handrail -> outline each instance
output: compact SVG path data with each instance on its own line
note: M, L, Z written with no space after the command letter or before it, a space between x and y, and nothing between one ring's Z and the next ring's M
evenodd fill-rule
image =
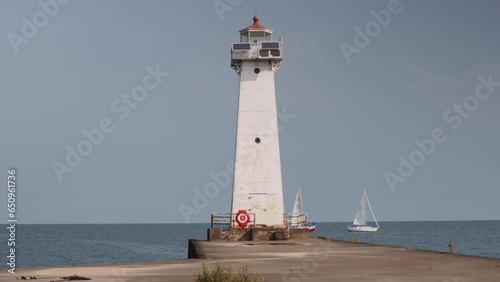
M236 221L236 217L237 213L223 212L214 212L211 216L211 228L241 228ZM249 213L250 217L250 221L248 223L247 227L255 227L255 217L256 219L255 213Z
M223 212L214 212L211 216L211 228L241 228L236 221L236 217L237 213ZM283 215L286 229L296 229L307 228L307 213L300 213L296 214L292 213L284 213ZM250 220L246 228L253 228L262 227L256 225L256 217L255 213L249 213L250 217Z
M284 215L286 216L286 222L288 226L288 228L294 229L299 228L307 228L307 213L295 213L297 214L292 213L288 213Z

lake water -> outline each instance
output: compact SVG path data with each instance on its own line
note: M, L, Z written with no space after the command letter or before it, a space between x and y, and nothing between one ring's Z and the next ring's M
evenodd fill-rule
M17 267L24 267L128 262L183 259L187 257L188 238L205 238L208 224L64 224L62 225L18 225L16 232L16 249ZM317 223L317 230L312 236L326 236L338 239L348 240L429 250L448 251L448 243L454 240L456 253L500 258L500 221L444 221L442 222L381 222L379 231L374 233L350 233L346 231L346 226L350 223ZM8 231L4 226L0 232L1 256L6 264Z

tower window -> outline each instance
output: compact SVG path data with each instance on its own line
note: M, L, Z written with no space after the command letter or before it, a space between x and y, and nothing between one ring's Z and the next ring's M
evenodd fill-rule
M255 68L254 71L256 74L260 73L260 69L259 68Z

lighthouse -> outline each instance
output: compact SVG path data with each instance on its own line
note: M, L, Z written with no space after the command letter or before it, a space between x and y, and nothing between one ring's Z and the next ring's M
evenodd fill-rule
M236 219L231 223L231 227L242 227L242 220L245 226L251 218L253 227L264 227L281 228L287 225L284 212L282 180L277 117L277 110L275 88L275 73L281 65L283 46L282 40L273 40L272 31L259 23L259 16L254 16L253 24L239 31L240 35L240 42L231 44L231 67L239 77L239 93L237 123L235 159L231 213L236 215Z

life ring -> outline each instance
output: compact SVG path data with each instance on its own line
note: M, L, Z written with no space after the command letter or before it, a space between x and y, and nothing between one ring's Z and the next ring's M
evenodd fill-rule
M250 216L247 210L239 210L237 214L236 215L236 221L240 227L245 228L248 224L250 220Z

